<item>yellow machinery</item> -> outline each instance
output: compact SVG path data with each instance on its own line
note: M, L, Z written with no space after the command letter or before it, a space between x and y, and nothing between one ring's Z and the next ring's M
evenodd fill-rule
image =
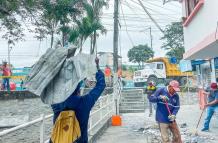
M191 72L181 72L179 69L177 64L172 64L170 63L168 58L162 57L158 58L155 58L151 60L147 61L147 63L158 62L163 62L165 64L166 70L166 76L169 77L180 77L189 76L193 76L193 73Z

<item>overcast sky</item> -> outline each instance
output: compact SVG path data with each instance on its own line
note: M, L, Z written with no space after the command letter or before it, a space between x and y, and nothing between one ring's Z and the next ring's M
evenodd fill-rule
M127 56L127 51L135 45L146 44L150 45L150 40L149 27L153 28L152 29L153 43L153 48L155 52L156 57L164 56L166 52L161 49L162 41L159 39L163 36L160 31L149 18L138 3L138 0L121 0L120 15L120 24L121 28L119 38L119 55L120 51L123 58L123 62L129 64ZM36 62L42 54L46 51L49 46L50 42L49 37L45 41L40 42L34 39L34 34L32 33L25 32L26 36L25 37L26 40L23 42L19 42L11 51L11 63L16 67L21 67L30 66ZM142 0L147 9L163 30L166 25L170 24L171 22L180 21L181 17L181 4L178 2L171 2L164 5L162 0ZM102 22L108 31L106 35L100 35L97 42L98 52L112 52L113 50L113 0L111 0L109 9L105 9L102 18ZM0 38L0 61L7 59L7 41ZM89 52L89 41L86 41L84 48L85 53Z

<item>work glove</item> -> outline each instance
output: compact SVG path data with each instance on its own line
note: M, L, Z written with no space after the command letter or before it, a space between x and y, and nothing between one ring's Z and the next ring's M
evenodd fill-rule
M162 100L164 102L168 102L169 100L170 99L166 96L162 95L160 95L160 100Z
M169 115L168 118L171 122L175 121L176 117L175 115Z

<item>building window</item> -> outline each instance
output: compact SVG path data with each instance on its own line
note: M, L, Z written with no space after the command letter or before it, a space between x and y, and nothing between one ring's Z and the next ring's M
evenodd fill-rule
M193 11L195 7L196 7L200 0L186 0L186 16L188 17Z

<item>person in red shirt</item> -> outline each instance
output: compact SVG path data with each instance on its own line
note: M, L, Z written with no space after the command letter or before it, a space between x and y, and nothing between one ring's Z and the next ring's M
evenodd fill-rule
M111 85L112 84L111 81L112 83L111 76L112 76L111 69L107 64L104 71L106 82L107 85Z
M9 79L11 75L11 70L8 64L6 63L8 62L3 62L3 66L1 67L0 67L2 71L3 75L3 88L4 90L7 89L7 91L10 91L10 83Z
M110 77L111 75L111 70L109 66L107 64L104 72L105 72L105 75L106 77Z

